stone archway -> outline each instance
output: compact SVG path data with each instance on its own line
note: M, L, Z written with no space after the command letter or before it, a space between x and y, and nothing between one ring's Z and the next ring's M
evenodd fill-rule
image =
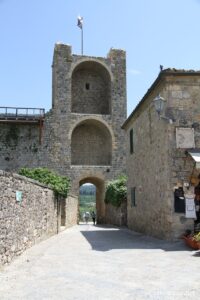
M71 138L71 165L77 165L110 166L112 163L112 137L108 129L102 122L92 119L86 119L88 120L81 121L73 130Z
M88 177L81 179L79 182L79 187L84 184L86 183L90 183L96 186L96 206L97 218L97 222L98 224L102 224L105 223L105 204L104 200L105 196L105 184L104 180L101 179L96 177Z
M85 61L79 62L79 64L74 67L71 77L71 96L72 94L71 110L73 113L92 114L109 115L111 112L111 78L110 73L106 67L102 63L92 60L87 60Z

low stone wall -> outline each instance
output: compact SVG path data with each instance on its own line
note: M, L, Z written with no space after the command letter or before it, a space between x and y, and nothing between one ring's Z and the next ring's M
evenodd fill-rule
M62 203L60 199L56 199L52 190L41 184L35 181L19 175L0 171L0 265L8 263L16 256L21 254L25 250L34 244L51 236L59 232L61 223ZM63 200L66 205L64 222L66 227L76 224L77 210L75 211L77 200L69 195L69 198Z
M106 204L106 223L118 226L127 226L127 203L125 200L120 207L116 207L110 204Z
M69 195L66 200L65 212L66 216L65 220L65 227L67 228L72 226L76 224L77 224L78 216L78 199L77 197L73 195Z
M77 224L78 218L78 197L75 196L70 194L66 199L59 199L61 200L60 202L61 220L61 226L65 226L65 228L67 228Z

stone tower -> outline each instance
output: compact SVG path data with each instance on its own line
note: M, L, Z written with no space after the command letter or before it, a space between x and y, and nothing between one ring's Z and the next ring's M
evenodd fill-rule
M105 215L104 194L106 181L115 178L120 174L125 173L125 139L123 131L121 127L126 118L126 57L125 51L116 49L111 49L107 58L86 56L72 55L71 46L62 44L56 44L54 52L53 63L53 77L52 110L46 123L49 123L51 130L53 127L52 136L53 140L51 152L48 159L49 167L56 169L62 174L70 176L72 181L72 190L77 194L79 191L79 186L85 183L91 183L96 186L97 194L97 213L99 217L99 222L105 221Z
M107 222L112 223L112 219L109 219L108 208L104 205L105 185L107 181L115 178L120 174L125 173L125 135L121 127L126 118L126 59L124 50L111 49L107 58L72 55L70 46L62 44L56 44L53 58L52 109L45 115L43 127L40 123L24 119L19 122L18 118L13 123L7 119L7 114L0 125L0 169L15 171L22 167L47 167L71 178L73 194L78 195L80 186L85 183L93 183L96 187L96 203L98 222Z

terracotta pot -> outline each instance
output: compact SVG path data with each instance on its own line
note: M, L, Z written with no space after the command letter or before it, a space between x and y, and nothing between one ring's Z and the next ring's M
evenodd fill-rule
M186 244L191 248L195 250L196 250L200 249L200 241L199 244L192 238L194 237L189 237L183 236L183 240L184 239Z
M200 248L200 242L196 242L198 247L199 250Z

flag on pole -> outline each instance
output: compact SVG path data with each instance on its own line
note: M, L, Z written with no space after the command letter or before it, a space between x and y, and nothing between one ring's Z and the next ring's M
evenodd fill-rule
M77 20L78 22L77 21L77 26L82 29L83 25L83 17L78 16Z

